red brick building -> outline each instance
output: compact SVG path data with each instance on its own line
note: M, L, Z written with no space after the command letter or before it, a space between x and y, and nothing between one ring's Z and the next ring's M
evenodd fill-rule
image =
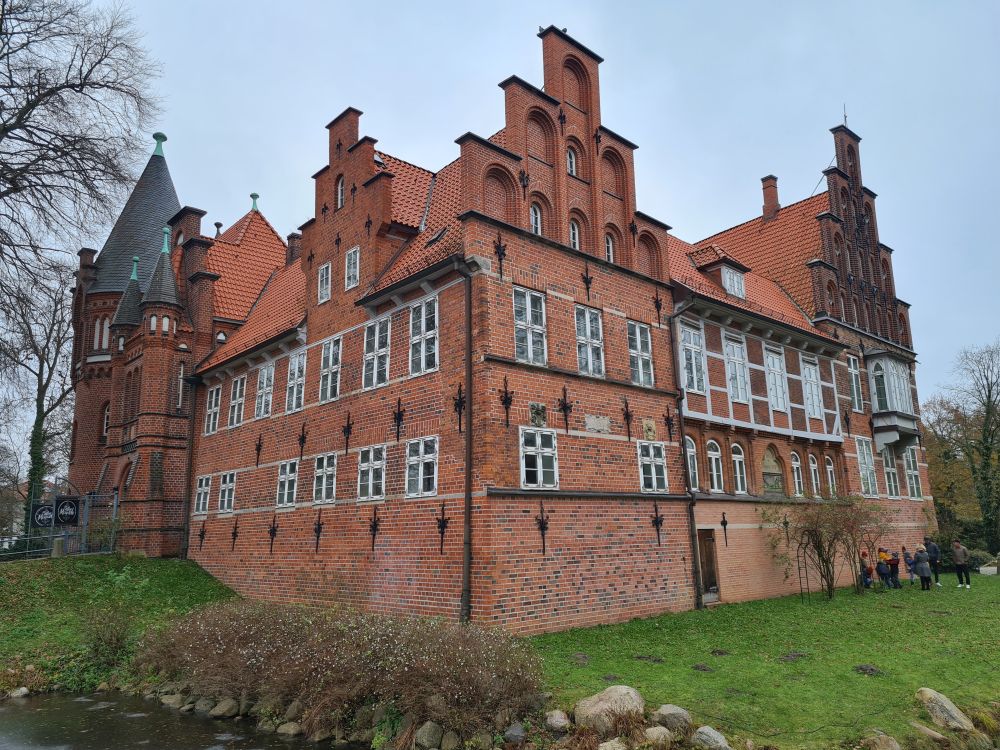
M82 491L119 492L125 512L125 544L156 554L186 554L244 594L295 602L345 602L372 610L470 618L530 633L797 591L772 559L760 512L820 495L851 492L890 503L898 520L895 543L913 543L933 521L918 423L906 305L894 296L890 249L877 241L873 193L861 184L858 137L842 126L834 129L838 167L827 170L828 192L779 208L775 178L765 178L763 216L692 245L677 239L664 222L637 208L633 167L635 145L602 124L598 55L553 27L543 31L544 87L513 77L504 80L505 126L488 138L470 133L458 137L459 157L434 173L384 152L360 129L361 112L350 107L330 123L326 162L316 174L312 217L283 242L256 208L223 232L203 233L201 210L179 206L159 145L100 255L82 250L76 305L77 418L71 478Z

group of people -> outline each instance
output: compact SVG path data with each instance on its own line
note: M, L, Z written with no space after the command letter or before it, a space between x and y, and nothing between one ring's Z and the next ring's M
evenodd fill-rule
M879 546L875 560L871 559L867 551L862 551L860 562L861 575L864 586L868 588L874 585L876 575L885 589L903 588L899 578L901 561L905 567L911 586L919 577L922 590L930 590L933 584L941 588L939 573L941 557L940 547L929 537L924 537L923 543L917 546L914 555L903 545L901 549L902 559L899 553ZM959 588L971 589L969 570L970 557L968 549L958 539L954 539L952 545L953 555Z

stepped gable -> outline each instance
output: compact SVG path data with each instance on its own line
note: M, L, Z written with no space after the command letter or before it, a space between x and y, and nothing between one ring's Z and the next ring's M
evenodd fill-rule
M779 209L776 217L769 220L759 217L718 233L694 244L699 247L712 244L720 246L729 254L757 272L778 281L801 307L811 314L815 314L810 271L806 265L807 261L822 256L821 237L816 216L830 210L828 194L824 192Z
M157 145L124 206L96 260L95 280L87 291L91 293L124 291L130 278L133 255L140 257L138 283L141 291L145 291L153 274L160 248L162 229L181 208L161 146L166 137L158 133L154 135Z
M250 310L246 322L230 336L227 342L210 354L199 366L198 371L204 372L244 354L293 330L301 324L305 318L306 293L305 276L299 262L293 263L273 271Z
M207 254L206 265L208 271L220 275L214 286L214 310L216 317L241 321L245 320L264 286L275 270L284 267L287 249L285 243L264 216L256 208L250 211L215 239Z

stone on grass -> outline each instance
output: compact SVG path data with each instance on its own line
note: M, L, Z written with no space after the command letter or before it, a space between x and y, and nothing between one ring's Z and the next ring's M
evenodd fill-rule
M301 725L299 723L292 721L288 721L279 725L276 730L277 734L284 736L293 737L301 735L303 732Z
M434 750L439 748L444 732L442 727L433 721L427 721L417 730L414 736L415 746L421 750Z
M936 725L944 728L970 732L975 730L974 724L952 701L942 694L930 688L920 688L916 694L917 699L921 702Z
M546 714L546 725L549 730L561 734L567 733L572 725L567 714L563 710L550 710Z
M628 750L626 743L620 738L615 738L600 744L599 743L598 750Z
M690 731L692 724L690 713L683 708L672 704L663 704L650 715L653 722L670 730L674 733L682 737L687 735Z
M23 686L14 689L9 692L8 695L11 698L22 698L27 697L30 693L29 689Z
M199 713L208 713L214 708L215 702L212 698L206 697L201 697L194 705L194 710Z
M931 728L917 721L910 721L909 724L922 735L936 742L943 743L947 742L947 738L942 734Z
M863 740L862 746L868 750L901 750L901 747L895 738L876 729L873 734Z
M461 740L458 734L452 731L447 731L442 737L440 744L440 750L459 750L461 747Z
M504 738L505 742L514 745L520 745L525 742L527 734L524 726L519 722L514 722L504 731Z
M303 711L303 707L300 701L296 700L293 700L284 713L284 718L286 722L296 722L302 715Z
M713 728L708 726L701 726L693 734L690 742L692 747L699 748L705 748L708 750L732 750L726 739L723 735Z
M674 741L674 735L670 730L662 726L658 725L646 728L644 734L647 742L655 746L668 746Z
M578 726L595 729L603 738L611 735L613 719L618 715L629 713L644 713L645 703L640 693L633 688L622 685L616 685L607 688L603 691L578 702L575 708L575 719Z
M179 709L186 703L186 699L184 695L177 693L160 696L161 704L169 708Z
M235 717L239 712L239 704L234 698L224 698L211 709L208 714L210 718L221 719L227 719Z

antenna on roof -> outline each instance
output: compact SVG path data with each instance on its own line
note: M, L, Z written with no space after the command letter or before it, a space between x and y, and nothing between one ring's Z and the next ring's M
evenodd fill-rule
M843 123L846 128L848 124L847 110L846 109L846 103L844 103L843 108Z
M257 205L257 201L260 197L258 193L251 193L250 196L252 200L252 210L257 212L258 208Z

